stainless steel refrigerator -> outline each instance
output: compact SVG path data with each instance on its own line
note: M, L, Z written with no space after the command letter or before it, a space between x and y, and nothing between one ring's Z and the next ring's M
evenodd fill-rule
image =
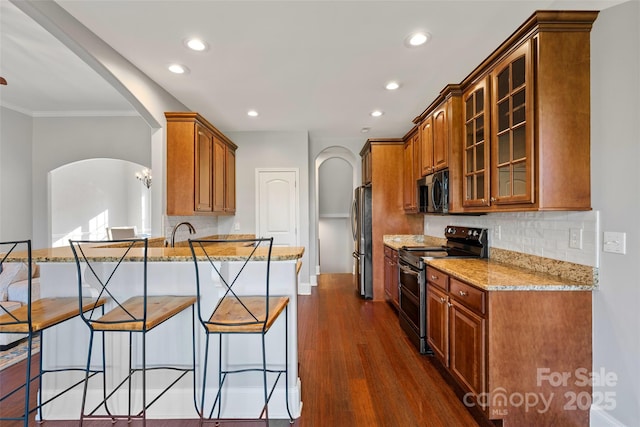
M371 186L359 186L355 191L351 212L351 224L354 241L354 249L353 256L356 261L355 265L356 275L356 287L357 291L362 298L373 299L373 281L372 258L372 195Z

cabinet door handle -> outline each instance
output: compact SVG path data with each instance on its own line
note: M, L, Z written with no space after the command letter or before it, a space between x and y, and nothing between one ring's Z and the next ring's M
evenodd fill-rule
M438 280L439 278L439 277L435 275L431 275L431 279L434 280Z
M445 304L444 303L446 302L446 298L445 297L441 297L440 299L441 303Z
M494 203L497 201L497 198L493 197L491 197L490 200L493 204Z
M462 297L468 296L468 292L464 291L459 291L459 295Z

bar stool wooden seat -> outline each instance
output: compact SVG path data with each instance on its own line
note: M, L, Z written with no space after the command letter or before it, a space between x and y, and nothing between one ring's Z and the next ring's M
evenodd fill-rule
M109 240L110 249L102 254L107 256L93 259L87 248L98 245L104 245L105 241L69 240L76 261L79 292L79 296L84 293L83 287L89 286L102 297L108 297L107 312L103 314L97 314L92 311L85 312L82 317L90 331L90 341L87 359L87 378L84 389L80 425L86 418L111 419L113 423L118 419L134 420L139 418L145 426L148 408L155 403L174 385L186 375L194 372L195 354L195 296L157 295L149 295L147 279L147 265L148 239ZM101 333L104 342L105 333L128 333L128 372L119 383L108 390L106 369L102 372L104 376L103 385L104 399L92 409L87 411L87 394L94 339L95 333ZM192 356L188 365L160 365L147 366L147 334L155 330L160 325L190 308L191 314ZM155 396L149 400L147 394L147 372L152 371L163 370L162 379L169 383ZM112 397L126 385L128 397L126 414L115 412L112 408ZM138 410L133 410L135 388L134 377L141 377L141 403ZM136 347L134 342L135 333L142 343ZM120 275L126 263L132 267ZM175 375L171 376L168 371L173 371ZM167 344L172 337L167 336ZM105 350L103 343L103 355Z
M206 337L202 373L201 394L197 409L202 422L211 419L220 420L223 403L223 387L229 375L256 372L260 373L262 392L264 403L257 419L263 419L269 426L269 402L280 379L284 375L284 392L289 422L294 422L289 407L288 390L289 386L288 365L288 318L289 296L275 296L270 294L269 277L273 238L227 240L213 239L190 239L189 243L195 265L198 302L198 316ZM230 340L223 341L223 337L231 334L256 334L260 336L260 361L252 363L242 361L239 366L237 360L233 360ZM266 334L284 313L284 368L278 363L267 363ZM222 296L213 307L206 303L203 294L206 290L200 282L199 264L203 259L211 265L214 275L220 280ZM209 367L210 336L218 334L218 381L217 392L212 404L207 399L207 379ZM227 258L236 265L232 269L223 262L217 262L215 256L223 246L226 254L233 253ZM249 353L250 348L242 344L235 351ZM268 375L275 378L270 388L268 382ZM217 408L217 417L212 417ZM233 419L232 415L224 418Z
M24 395L24 412L21 416L9 417L0 417L2 421L18 421L22 420L25 427L29 425L29 417L32 412L40 409L51 401L84 382L83 380L74 383L64 390L43 402L39 401L34 407L30 408L31 383L37 380L40 389L43 376L48 373L76 370L84 370L83 368L43 369L44 342L43 331L80 315L81 311L102 308L107 298L85 298L79 299L75 297L43 298L33 301L31 281L32 271L31 240L18 241L0 242L0 266L9 262L25 262L28 272L28 294L27 303L16 309L9 311L0 306L0 333L25 333L27 340L27 353L25 383L7 392L0 397L0 403L22 391ZM33 339L40 336L41 357L38 371L33 377L31 371L32 367ZM91 369L86 375L92 376L97 373Z

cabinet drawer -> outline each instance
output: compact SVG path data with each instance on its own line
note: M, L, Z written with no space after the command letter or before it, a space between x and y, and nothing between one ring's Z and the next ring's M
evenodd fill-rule
M396 252L395 250L385 245L384 248L384 256L387 257L391 258L393 257L393 253Z
M485 314L486 310L486 295L484 291L462 282L454 278L450 279L450 296L467 307L481 314Z
M427 267L426 272L426 278L428 282L441 289L447 292L449 288L449 276L445 273L430 267Z

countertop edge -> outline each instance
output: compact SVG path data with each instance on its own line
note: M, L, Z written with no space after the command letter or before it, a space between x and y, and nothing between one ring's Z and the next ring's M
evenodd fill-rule
M147 262L192 262L193 258L189 248L178 247L174 248L148 248ZM32 251L32 261L36 263L74 263L75 259L69 247L59 247L61 248L38 249ZM305 247L273 247L271 258L272 262L297 260L303 258ZM95 248L94 254L90 249L87 253L89 261L97 262L119 262L122 252L114 248ZM230 247L228 253L218 253L210 255L210 259L217 261L244 261L245 257L236 253L234 248ZM13 261L20 262L27 262L27 256L23 253L15 253L9 258ZM141 249L136 253L132 253L125 258L129 261L142 262ZM253 259L257 261L264 261L267 257L257 254ZM200 261L208 261L205 255L196 257Z
M597 289L594 285L572 281L545 273L541 273L523 268L489 260L473 259L458 259L444 260L428 260L427 265L437 269L455 278L482 290L489 291L590 291Z

